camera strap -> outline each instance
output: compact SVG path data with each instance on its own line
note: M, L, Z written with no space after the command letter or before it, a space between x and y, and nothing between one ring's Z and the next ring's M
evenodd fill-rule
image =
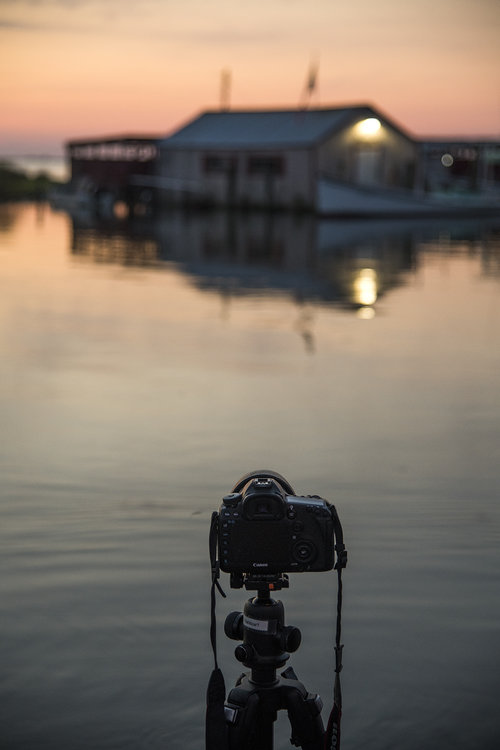
M206 698L207 707L206 712L205 734L206 750L226 750L228 741L227 728L224 712L225 694L225 685L223 675L218 665L217 658L216 629L216 588L223 597L227 597L219 584L220 566L217 557L217 541L219 516L217 512L212 512L211 524L209 536L209 549L211 568L211 614L210 637L214 658L214 668L210 677L207 689Z
M340 642L341 638L342 583L342 570L347 564L347 552L344 544L342 527L335 508L331 506L333 520L334 524L335 548L337 559L335 566L337 573L337 609L335 643L335 675L333 695L333 705L326 729L324 746L325 750L340 750L340 724L342 712L342 699L340 677L340 673L342 669L342 654L343 646Z

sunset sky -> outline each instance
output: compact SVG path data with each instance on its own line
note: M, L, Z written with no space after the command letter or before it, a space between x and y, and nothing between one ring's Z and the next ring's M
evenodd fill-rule
M348 103L372 103L416 136L459 135L500 137L500 0L254 0L248 3L231 0L0 0L0 153L60 153L65 139L131 133L166 134L205 108L219 107L221 70L231 70L230 104L233 108L288 107L298 106L311 65L318 65L317 83L311 105L336 106Z

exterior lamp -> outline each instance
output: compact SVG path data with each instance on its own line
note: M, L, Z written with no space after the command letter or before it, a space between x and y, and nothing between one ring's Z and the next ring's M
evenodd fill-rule
M381 123L379 119L375 118L366 118L358 123L356 127L358 132L360 136L367 137L372 137L377 134L381 127Z

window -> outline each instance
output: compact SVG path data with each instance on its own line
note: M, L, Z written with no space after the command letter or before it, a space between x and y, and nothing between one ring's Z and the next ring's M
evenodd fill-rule
M207 155L203 157L203 165L205 173L210 174L226 174L237 171L237 162L236 157L223 155Z
M262 174L263 175L282 175L284 172L284 159L280 156L252 156L248 158L248 173L254 175Z

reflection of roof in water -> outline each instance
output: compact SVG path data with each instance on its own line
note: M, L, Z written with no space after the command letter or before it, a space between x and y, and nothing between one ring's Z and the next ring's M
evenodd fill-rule
M197 263L182 263L178 264L189 277L196 287L204 291L214 291L239 295L254 295L259 293L288 295L292 293L294 297L312 300L335 300L338 296L331 280L319 278L308 272L294 272L281 268L274 268L264 265L258 265L230 262L226 263L219 261L209 261Z

